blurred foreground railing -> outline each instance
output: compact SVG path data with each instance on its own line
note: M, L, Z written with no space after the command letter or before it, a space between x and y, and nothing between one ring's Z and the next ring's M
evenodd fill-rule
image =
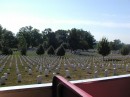
M130 97L130 74L125 75L115 76L111 77L99 78L84 80L70 81L70 82L63 78L64 77L59 76L55 76L53 80L53 84L49 83L45 84L25 85L21 86L1 87L0 90L0 97Z

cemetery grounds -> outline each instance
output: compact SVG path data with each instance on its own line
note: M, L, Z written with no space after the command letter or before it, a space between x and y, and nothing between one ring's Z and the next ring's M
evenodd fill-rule
M36 53L32 51L28 51L28 56L21 56L18 51L13 53L15 54L7 56L3 55L0 55L0 84L1 82L3 75L5 79L5 83L0 85L0 87L10 86L23 85L33 84L44 83L48 83L52 82L52 79L54 75L60 75L64 77L69 80L76 80L87 79L103 77L119 75L128 74L130 73L129 71L130 61L130 56L122 56L119 54L110 54L109 56L105 57L104 62L102 57L96 53L79 55L77 54L73 54L69 52L68 51L64 57L52 56L50 56L46 54L39 56L40 55L36 55ZM38 81L38 76L42 77L41 78L39 82ZM17 77L20 76L20 78Z

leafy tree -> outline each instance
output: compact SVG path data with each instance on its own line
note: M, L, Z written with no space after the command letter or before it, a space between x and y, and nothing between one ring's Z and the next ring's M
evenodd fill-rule
M94 42L95 44L95 39L93 37L90 33L90 32L85 31L81 29L76 29L74 28L70 30L69 37L69 44L72 50L82 49L86 49L86 50L90 48L93 48Z
M2 50L2 54L7 55L9 54L9 49L7 47L3 47Z
M61 45L62 46L58 47L56 54L59 56L64 56L65 54L65 50L63 46Z
M27 49L25 48L21 48L21 55L26 55L27 51Z
M23 35L19 36L19 50L20 48L21 55L26 55L27 49L27 44L25 39Z
M61 45L63 43L67 43L68 41L68 31L66 30L57 30L56 32L55 30L56 38L57 40L59 45Z
M31 38L31 44L29 44L33 47L37 47L38 45L43 43L42 36L39 32L39 30L37 29L33 29L30 34Z
M53 46L50 46L48 49L47 54L52 55L56 54L55 53Z
M98 44L98 50L97 48L99 55L100 53L103 57L103 61L104 60L104 56L108 56L106 55L110 54L110 49L108 40L106 38L102 38L101 42L100 40Z
M19 41L20 36L23 36L25 39L27 46L27 48L31 46L31 32L33 29L33 27L32 26L28 26L20 28L19 32L17 33L17 37Z
M111 50L120 50L123 46L125 44L121 43L120 39L116 39L113 41L111 41L109 45L110 45Z
M9 54L12 55L13 53L12 49L9 49Z
M10 55L11 54L12 56L13 52L10 48L4 46L2 49L2 54L6 55Z
M61 45L65 48L63 49L68 49L69 48L69 44L67 43L62 43Z
M128 47L127 46L123 46L121 49L121 54L124 55L128 55L130 51Z
M69 37L69 43L72 50L74 50L79 49L79 45L80 37L79 38L80 35L79 30L78 30L74 28L75 29L71 29Z
M44 54L45 51L44 50L43 46L40 44L36 51L37 54L40 55Z
M79 42L81 46L80 45L80 49L85 50L83 49L87 50L89 47L87 41L83 40L82 40Z
M55 50L58 46L58 42L56 38L56 36L54 32L50 33L48 35L48 46L51 46L51 44L54 48Z

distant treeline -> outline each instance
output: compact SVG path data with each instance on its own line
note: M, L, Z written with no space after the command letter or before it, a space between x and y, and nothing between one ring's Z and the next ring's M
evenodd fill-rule
M85 31L81 29L72 28L71 30L63 30L61 29L53 32L51 28L47 28L43 31L39 32L41 31L37 29L32 27L33 26L27 26L20 28L16 35L12 32L4 28L0 25L0 49L2 49L2 47L15 48L20 48L23 43L25 47L26 45L26 48L30 48L37 47L41 44L43 45L44 49L46 49L51 46L53 46L55 50L57 48L62 44L65 44L66 46L66 48L73 50L81 49L84 50L96 48L96 43L97 43L95 38L94 37L89 31ZM110 46L112 50L117 50L121 48L123 44L119 39L117 39L115 40L110 42Z

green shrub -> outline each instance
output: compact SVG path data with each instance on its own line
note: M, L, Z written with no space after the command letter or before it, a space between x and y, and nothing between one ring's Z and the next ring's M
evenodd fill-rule
M65 54L65 50L63 46L61 45L62 46L58 47L56 54L59 56L64 56Z
M21 48L21 55L26 55L27 51L27 49L25 48Z
M40 55L44 54L45 51L44 50L43 46L41 45L40 44L36 51L37 54Z
M129 50L127 46L123 46L121 49L121 54L124 55L128 55L130 51Z
M47 51L47 54L52 55L56 54L55 53L53 46L50 46Z

